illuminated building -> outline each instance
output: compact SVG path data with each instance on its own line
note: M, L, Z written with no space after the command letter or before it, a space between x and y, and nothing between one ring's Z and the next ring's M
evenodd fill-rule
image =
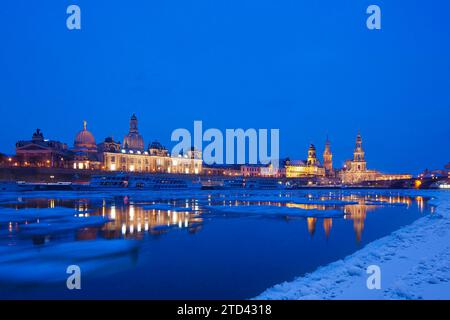
M213 164L211 165L203 165L203 173L208 175L217 176L241 176L241 170L240 165L221 165Z
M72 154L71 159L71 164L74 169L82 169L86 170L91 169L100 169L102 163L99 161L98 150L93 134L87 130L87 123L85 120L83 123L83 129L77 133L74 142L74 146L72 150L71 149Z
M185 156L171 157L168 155L163 156L155 155L151 155L149 150L143 152L137 151L138 152L122 150L120 153L115 153L107 152L103 153L103 161L105 169L109 171L139 172L144 173L167 173L190 174L200 174L202 171L202 164L201 153L190 151Z
M380 174L379 172L372 170L367 170L367 164L365 158L365 153L362 144L362 137L358 131L355 147L353 160L347 160L343 169L341 173L342 182L346 184L352 184L359 183L365 181L375 181Z
M289 161L286 162L286 177L291 178L316 177L325 177L325 168L321 165L319 160L317 158L315 145L311 144L308 150L308 157L306 161L299 160Z
M164 157L168 157L169 156L169 152L168 151L162 144L157 141L155 141L148 147L149 155L154 156Z
M333 174L333 170L332 157L333 157L330 146L330 142L328 138L327 138L323 155L323 165L325 169L325 171L328 176Z
M65 167L67 159L69 155L66 144L58 141L44 139L44 135L38 128L33 135L31 140L19 141L16 144L16 157L17 165L22 166L48 167L61 168Z
M99 149L103 169L109 171L116 171L146 173L168 173L191 174L200 174L202 171L202 153L192 148L185 155L171 156L166 148L160 143L155 141L150 144L146 150L144 147L144 140L138 129L138 120L134 113L130 120L130 126L129 133L125 135L123 143L114 142L112 138L107 138Z
M264 166L263 165L260 169L260 175L263 177L277 177L277 178L286 176L285 162L284 161L277 166L279 167L274 167L271 162L271 164Z
M104 168L109 171L143 172L150 173L152 172L165 173L169 172L172 165L171 157L170 159L167 149L158 143L152 143L146 151L121 149L117 150L117 145L109 145L113 149L102 153L103 164Z
M168 171L169 173L190 174L202 174L202 166L203 162L202 157L202 152L197 150L193 146L186 154L182 155L174 156L174 154L171 158L171 166Z
M125 150L129 151L140 152L144 152L144 142L143 137L139 134L138 127L138 122L137 118L135 114L134 113L131 117L130 122L130 127L129 132L124 138L122 145Z
M376 177L376 181L386 181L403 180L407 180L412 179L412 175L410 174L388 174L380 173L379 176Z
M261 176L261 166L257 165L252 165L248 164L246 165L241 165L241 175L245 177L256 177Z
M356 143L355 147L353 160L347 160L343 169L341 172L342 183L347 184L355 184L360 183L366 181L385 181L406 180L411 179L413 175L407 174L386 174L373 170L367 170L367 164L365 158L365 153L362 144L362 139L360 133L358 132Z
M114 141L113 137L108 137L106 138L105 138L104 142L98 144L98 152L102 153L103 152L120 152L121 148L121 143L118 141Z
M104 152L102 155L104 170L113 171L136 172L144 172L148 173L155 172L168 172L168 168L170 167L170 157L160 157L150 156L147 151L142 152L122 149L120 152Z

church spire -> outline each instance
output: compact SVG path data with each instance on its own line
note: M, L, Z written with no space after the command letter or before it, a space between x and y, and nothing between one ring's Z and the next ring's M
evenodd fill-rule
M354 161L364 161L365 159L364 151L363 149L362 142L362 138L360 132L360 130L358 130L358 133L356 139L354 154Z
M323 164L327 174L331 174L332 170L333 172L332 156L333 156L331 151L329 137L328 139L328 134L326 139L325 146L325 147L323 155Z

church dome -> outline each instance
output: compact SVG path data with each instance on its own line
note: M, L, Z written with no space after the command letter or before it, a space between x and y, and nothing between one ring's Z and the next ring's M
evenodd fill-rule
M96 151L97 147L94 136L91 132L87 130L87 124L85 120L83 130L79 131L76 136L75 138L74 145L75 149L80 150L91 150Z
M143 139L141 135L137 133L129 133L124 137L123 144L124 148L128 150L143 151L144 151L144 143Z
M144 141L142 135L139 134L138 127L138 122L137 118L135 114L133 114L130 120L130 129L128 134L124 136L123 144L122 144L125 149L129 150L140 151L144 151Z

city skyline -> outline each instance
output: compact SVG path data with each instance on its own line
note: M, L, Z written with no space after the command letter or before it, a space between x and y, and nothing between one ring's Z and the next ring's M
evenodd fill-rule
M0 300L147 301L165 314L180 318L263 317L275 319L305 301L450 300L450 126L450 49L449 0L417 1L196 0L136 1L78 0L3 0L0 8Z
M324 166L324 157L323 152L325 151L326 147L331 148L332 158L333 156L332 166L337 169L345 168L346 162L352 159L355 150L354 139L356 137L360 137L361 133L359 128L353 138L353 146L348 156L336 154L333 142L328 134L326 136L324 141L320 144L312 142L305 146L298 157L294 157L283 153L283 150L280 150L280 160L285 159L306 161L307 157L309 157L308 147L314 146L317 151L319 162ZM167 144L163 142L163 140L156 137L149 138L142 134L141 125L136 133L139 133L143 142L142 148L146 150L151 147L154 143L160 143L162 147L166 148L170 155L171 148L178 142L168 140ZM107 135L103 137L99 137L94 133L92 137L97 145L101 145L109 139L112 138L112 142L117 142L121 144L123 149L125 146L124 142L129 134ZM76 149L77 137L80 131L74 135L75 139L65 141L57 137L48 137L41 128L37 128L32 132L37 132L44 135L45 140L52 140L66 144L68 149ZM404 170L396 172L390 171L385 173L408 173L417 174L421 172L425 169L442 169L448 162L436 168L423 167L420 172L408 172ZM31 137L31 133L28 138L22 139L17 139L14 145L13 153L6 153L2 150L0 150L0 154L4 154L8 156L14 156L16 144L19 141L27 140ZM88 122L84 119L82 122L83 127L82 131L87 129ZM370 169L377 169L371 162L369 165ZM246 141L246 153L249 152L248 147L248 141ZM130 119L136 119L135 113L133 113ZM209 143L203 142L203 149ZM366 145L366 141L363 137L363 144ZM94 131L90 127L88 132ZM345 159L341 162L338 162L341 158ZM372 153L369 149L369 155Z
M266 1L242 3L189 4L177 1L166 4L139 2L133 8L109 6L106 2L83 3L83 28L79 31L68 31L65 25L65 3L55 4L50 1L5 3L2 7L0 35L6 49L0 53L1 76L0 107L2 111L0 145L1 152L13 154L15 140L26 139L39 127L47 137L70 143L83 120L87 120L97 140L112 135L119 139L128 129L127 117L134 112L140 116L142 135L151 141L155 139L170 146L170 133L177 128L189 128L194 120L202 120L209 128L280 128L280 155L302 160L310 143L314 143L321 154L327 134L331 140L335 164L340 167L352 154L355 134L361 129L370 166L386 172L420 172L426 168L442 168L450 159L448 144L449 128L442 121L450 117L449 66L450 45L446 41L450 32L445 26L445 11L415 6L408 7L408 24L403 24L404 7L400 4L380 2L384 9L383 29L374 33L365 28L365 3L359 7L327 2L327 11L314 4L290 3L282 6ZM24 10L35 12L25 23L21 17ZM443 2L440 7L449 8L450 4Z

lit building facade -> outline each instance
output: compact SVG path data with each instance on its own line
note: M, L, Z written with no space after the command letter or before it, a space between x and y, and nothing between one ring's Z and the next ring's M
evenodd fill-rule
M190 157L189 155L176 157L171 157L168 155L163 156L157 155L152 155L149 150L144 152L136 151L137 152L123 150L120 152L104 152L102 155L104 168L108 171L138 172L143 173L167 173L190 174L198 174L202 173L202 159L200 158Z
M376 181L390 181L401 180L405 180L412 179L413 176L410 174L387 174L381 173L376 177Z
M144 173L165 173L188 174L198 174L202 173L202 153L192 148L183 155L171 156L168 151L163 145L156 141L150 144L146 150L144 147L144 140L138 129L138 118L133 114L130 120L130 128L129 133L125 136L122 144L114 142L112 138L107 138L101 146L99 144L100 157L103 169L109 171L133 172Z
M240 170L241 168L241 175L245 177L256 177L261 176L261 166L257 165L241 165Z
M306 161L298 160L291 161L287 161L286 166L286 178L294 178L317 177L325 177L325 167L321 166L320 162L317 158L315 145L311 144L308 150L308 157Z
M367 170L367 163L365 159L365 154L362 143L362 137L358 131L354 152L353 160L347 160L343 169L341 172L341 179L344 184L355 184L366 181L375 181L380 175L379 171L371 170Z
M15 163L19 166L49 167L56 168L63 168L66 166L66 162L70 155L66 144L58 141L45 139L41 130L37 129L33 134L31 140L18 141L16 144L16 152Z
M327 138L323 155L323 166L325 170L327 176L333 175L334 173L333 168L333 164L332 159L333 155L331 151L330 142L328 138Z
M241 166L239 165L220 165L214 164L212 165L203 165L203 173L207 175L216 176L241 176Z
M168 172L171 162L169 157L150 156L147 151L143 152L137 151L129 151L123 150L120 152L104 152L102 155L104 170L111 171L136 172L144 172L148 173L157 172L163 173L164 172Z
M130 150L135 152L139 151L140 152L144 152L144 141L142 135L139 133L138 128L138 120L135 114L133 114L130 119L130 125L129 132L126 136L125 134L122 145L125 150Z
M171 166L168 171L169 173L188 174L201 174L203 171L203 167L202 152L197 150L192 147L187 153L183 155L173 156L171 158Z
M99 157L97 145L94 136L91 132L87 130L87 123L85 120L83 123L83 129L76 134L74 141L74 146L71 151L70 164L73 169L90 170L97 170L101 169L101 163Z
M277 177L275 178L285 177L286 175L286 170L283 162L282 166L275 167L271 164L270 164L266 166L262 166L260 169L260 175L263 177Z

